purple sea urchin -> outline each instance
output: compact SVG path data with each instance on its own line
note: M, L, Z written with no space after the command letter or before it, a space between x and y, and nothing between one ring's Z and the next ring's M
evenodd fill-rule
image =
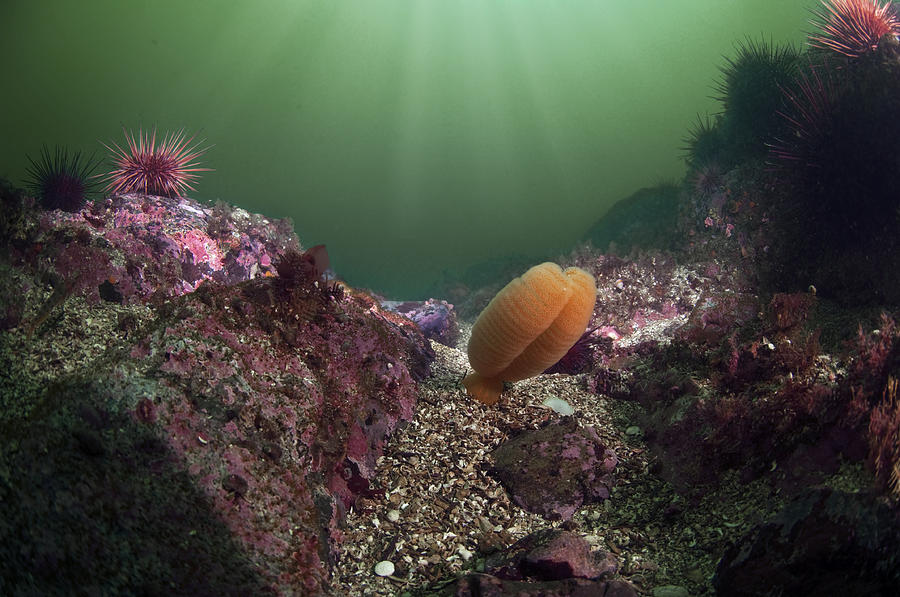
M593 365L594 355L594 346L605 341L610 341L607 337L593 335L601 326L596 326L585 331L575 343L559 361L544 371L544 373L561 373L573 375L585 372Z
M703 118L698 113L696 123L691 126L684 140L685 145L683 147L685 159L690 167L699 167L708 162L720 159L725 147L725 140L719 125L719 119L710 119L709 114Z
M158 146L156 140L156 131L145 133L141 130L136 137L123 129L127 143L125 150L113 142L113 147L105 145L112 154L112 158L115 169L107 175L107 190L113 193L122 193L137 192L170 197L183 195L189 190L195 190L192 184L200 177L195 173L211 169L198 167L197 159L207 150L199 148L200 142L193 144L194 136L187 137L184 129L166 135Z
M713 160L704 164L692 172L689 179L694 192L702 196L710 196L719 190L723 183L723 176L724 174L720 165Z
M790 84L798 72L800 54L797 48L791 45L778 44L764 39L756 40L748 38L736 44L735 57L725 57L725 62L720 68L722 76L716 87L718 92L717 96L723 107L722 130L734 159L738 162L750 156L760 156L764 154L766 141L780 132L782 122L777 114L784 104L779 90Z
M59 209L71 212L79 210L88 196L96 190L96 182L91 175L100 163L91 157L85 159L79 150L70 155L65 147L56 146L52 155L47 146L43 146L38 161L27 156L31 164L27 171L29 177L25 184L45 209Z

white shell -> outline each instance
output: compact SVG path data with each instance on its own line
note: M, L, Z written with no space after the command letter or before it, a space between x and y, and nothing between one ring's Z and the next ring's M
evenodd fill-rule
M474 554L463 546L461 545L457 548L457 552L461 557L464 561L468 561L472 558Z
M377 563L374 568L374 572L376 575L384 577L393 575L395 571L395 567L393 563L385 560Z
M554 396L551 396L544 400L543 405L550 408L561 415L566 416L570 416L574 413L574 409L569 403L564 400Z

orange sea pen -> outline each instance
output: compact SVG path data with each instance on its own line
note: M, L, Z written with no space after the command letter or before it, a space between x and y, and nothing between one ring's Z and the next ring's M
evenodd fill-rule
M469 395L485 404L492 405L498 401L504 381L517 381L537 375L558 361L581 336L591 319L596 298L595 278L580 268L571 267L563 271L557 264L547 262L533 267L520 277L514 279L495 296L477 319L468 346L469 362L475 372L468 375L463 382Z

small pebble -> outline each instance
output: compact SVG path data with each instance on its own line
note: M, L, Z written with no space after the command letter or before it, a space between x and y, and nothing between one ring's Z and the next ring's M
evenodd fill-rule
M377 563L374 568L374 571L376 575L384 577L393 575L395 571L395 567L393 563L385 560Z
M625 434L628 436L637 436L641 434L641 428L638 426L630 426L625 430Z
M389 522L395 523L399 520L400 516L399 510L394 509L387 512L386 517Z

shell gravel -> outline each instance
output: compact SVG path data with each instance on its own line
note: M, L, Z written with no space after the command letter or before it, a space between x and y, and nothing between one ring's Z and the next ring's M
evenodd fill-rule
M778 489L762 479L746 484L735 474L726 474L717 487L697 502L689 503L654 473L654 463L638 425L644 412L636 402L610 399L587 392L585 375L544 375L512 385L493 408L468 399L460 383L468 368L466 352L431 343L437 355L432 376L422 383L415 419L392 436L379 463L375 484L384 491L375 498L361 500L347 516L341 553L332 578L334 595L408 596L427 594L466 572L483 569L485 555L504 548L536 530L560 526L585 538L595 552L607 552L618 561L618 575L633 584L640 595L650 595L655 587L666 585L683 587L693 596L714 595L711 580L718 562L728 545L784 506ZM551 522L516 506L498 482L488 475L491 451L518 431L537 428L561 415L543 404L551 396L569 403L581 425L592 425L604 443L615 451L619 460L610 499L581 508L569 522ZM394 574L385 578L373 574L375 564L384 559L395 563ZM464 329L459 346L466 346L468 329ZM851 477L859 472L845 469L839 476Z
M551 396L571 404L581 424L594 426L602 440L615 450L621 460L630 460L633 449L624 443L624 433L615 427L605 399L586 392L581 376L547 375L517 383L503 394L498 406L486 407L468 398L460 384L469 364L465 352L432 343L437 356L431 377L420 385L421 391L415 419L394 434L378 464L379 474L374 483L385 490L381 499L364 499L348 514L342 552L333 577L336 594L401 595L477 567L485 552L504 548L535 530L558 526L513 504L503 487L486 473L492 464L489 453L517 431L536 428L560 415L543 403ZM374 563L390 559L397 567L391 578L380 578L372 574Z

